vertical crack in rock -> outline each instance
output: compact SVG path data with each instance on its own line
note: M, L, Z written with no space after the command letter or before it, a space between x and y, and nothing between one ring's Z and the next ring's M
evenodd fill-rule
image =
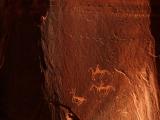
M69 120L80 120L80 118L72 111L70 107L66 106L67 105L60 104L60 106L68 111L67 115L68 114L69 115L65 118L68 118L68 117L72 119ZM67 120L68 120L69 119L67 119Z
M55 114L54 119L57 120L64 120L62 119L61 118L61 113L60 104L59 106L60 102L59 97L57 93L54 91L54 104L55 108L55 112L54 116Z
M51 105L53 105L51 106L55 108L55 110L54 108L55 112L51 114L53 114L52 117L53 120L80 120L76 114L71 110L71 108L66 105L65 105L61 103L57 92L54 91L54 99L50 101Z

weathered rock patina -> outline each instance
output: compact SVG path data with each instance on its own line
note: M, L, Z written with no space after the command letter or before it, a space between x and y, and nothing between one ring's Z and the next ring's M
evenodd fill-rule
M68 115L72 116L73 112L79 117L80 120L159 120L159 109L157 93L157 79L156 75L157 73L155 65L154 44L155 42L150 29L150 5L148 0L137 1L133 0L129 1L125 0L121 1L115 0L85 0L67 1L56 0L54 1L50 1L50 10L49 10L43 25L45 43L44 46L44 50L48 52L47 60L51 67L46 74L46 85L48 89L48 94L50 101L51 108L53 109L53 119L65 119L70 120ZM56 103L62 104L69 107L72 111L70 112L60 105L55 106L54 100L56 99ZM55 98L55 92L58 97ZM64 114L62 111L65 109ZM60 109L57 112L56 109Z
M157 66L158 62L158 53L155 49L158 38L158 33L155 34L157 21L153 24L152 19L156 16L153 12L154 5L158 6L158 4L151 5L152 1L146 0L94 0L5 0L0 0L0 77L1 83L0 91L2 92L0 102L0 119L5 120L50 120L52 115L52 120L160 120L158 96L158 72ZM51 114L48 109L44 99L44 94L50 108ZM45 81L45 88L43 92L41 88ZM43 46L44 56L41 47L41 41ZM44 78L42 70L45 72L45 79ZM44 66L46 61L47 66ZM43 58L45 58L45 63Z

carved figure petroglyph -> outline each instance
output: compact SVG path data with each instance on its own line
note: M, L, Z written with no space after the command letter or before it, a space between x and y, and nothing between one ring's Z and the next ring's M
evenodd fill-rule
M109 71L104 69L100 69L100 66L98 64L95 69L95 70L92 68L89 69L90 72L91 70L91 76L93 81L97 80L96 79L96 76L99 76L101 80L105 74L110 74L110 72Z
M48 16L47 14L46 16L42 16L41 18L42 22L45 22Z
M66 119L67 120L72 120L71 116L73 115L70 113L68 113L65 115Z
M102 83L101 81L100 85L97 85L93 84L90 89L90 91L95 90L100 93L102 93L106 95L107 95L110 93L108 92L115 91L115 88L113 86L109 85L104 85L103 81Z
M76 96L76 92L75 89L71 89L73 90L69 93L73 95L72 98L72 102L78 105L78 106L82 104L87 101L87 99L81 96Z

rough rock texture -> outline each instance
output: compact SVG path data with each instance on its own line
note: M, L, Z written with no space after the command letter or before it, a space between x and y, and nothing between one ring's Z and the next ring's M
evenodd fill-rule
M115 0L75 0L77 1L72 0L68 1L64 0L57 0L53 1L50 1L50 9L44 20L42 28L44 31L44 49L47 54L46 60L51 67L46 74L46 85L48 89L47 94L53 116L53 120L57 120L62 119L71 120L71 118L83 120L159 120L159 109L157 93L157 81L154 50L155 42L150 29L150 8L149 1L145 0L138 1L132 0L131 1L125 0L121 1Z
M152 21L157 15L157 10L154 6L159 4L149 4L153 1L145 0L84 0L0 0L0 78L1 82L0 87L0 120L50 120L52 116L52 120L160 120L158 96L158 68L158 45L156 44L159 39L157 23L159 19ZM48 101L50 113L44 98ZM40 87L45 86L44 92ZM41 46L41 41L43 46L43 52ZM47 65L47 67L44 62L44 57ZM45 80L43 72L45 72Z

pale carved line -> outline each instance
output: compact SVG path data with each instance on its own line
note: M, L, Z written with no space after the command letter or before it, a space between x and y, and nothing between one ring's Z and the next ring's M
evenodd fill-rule
M84 97L80 96L76 96L76 90L74 89L72 89L70 93L72 96L72 102L78 105L79 106L85 102L88 100Z

